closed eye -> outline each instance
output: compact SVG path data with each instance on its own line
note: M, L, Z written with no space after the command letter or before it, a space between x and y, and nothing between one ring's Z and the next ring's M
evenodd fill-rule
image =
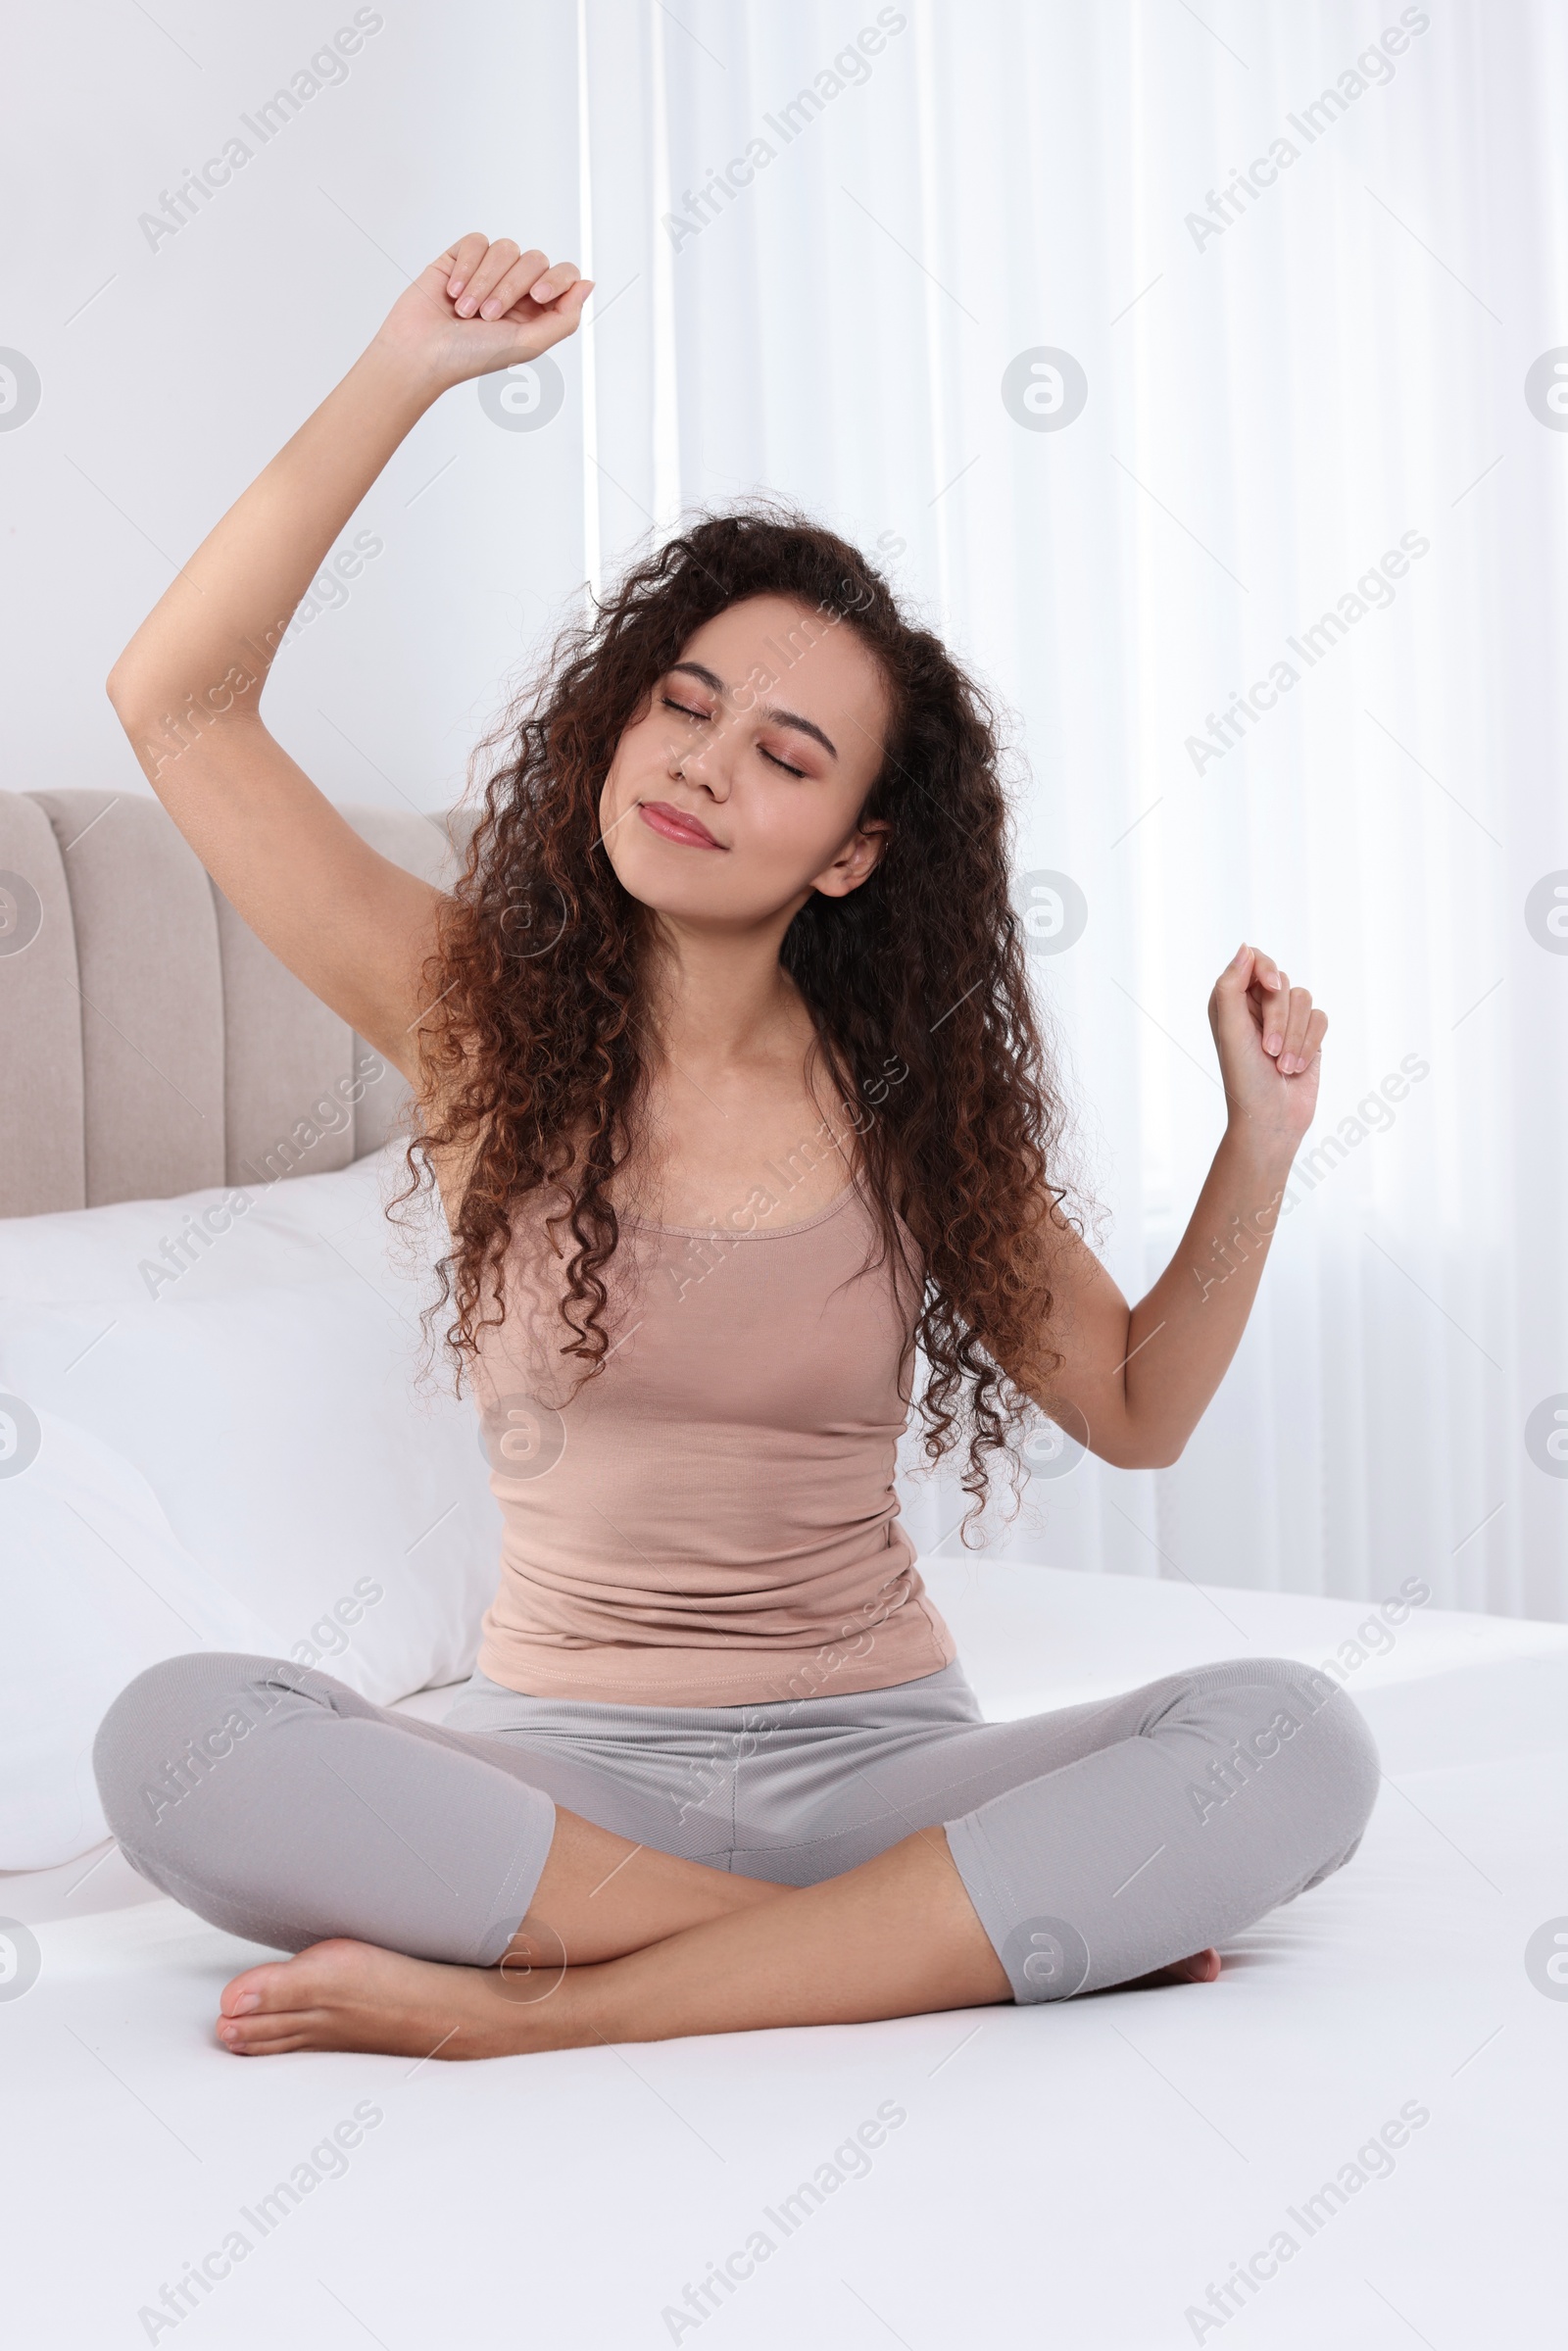
M686 705L666 693L660 697L662 706L702 723L710 722L711 713L701 709ZM798 778L805 778L808 771L786 761L760 746L762 757L777 768Z

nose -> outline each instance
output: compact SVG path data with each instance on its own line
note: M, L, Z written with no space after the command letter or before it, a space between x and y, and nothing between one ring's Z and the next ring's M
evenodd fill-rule
M700 744L675 748L674 771L686 781L706 791L717 806L726 803L733 788L734 721L721 716L713 722Z

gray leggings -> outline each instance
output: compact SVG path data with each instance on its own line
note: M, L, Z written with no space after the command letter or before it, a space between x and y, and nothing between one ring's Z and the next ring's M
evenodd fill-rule
M135 1870L216 1926L287 1951L342 1935L435 1961L494 1966L527 1912L550 1847L557 1804L655 1850L801 1887L854 1868L916 1830L942 1826L956 1866L1020 2003L1059 1998L1123 1983L1233 1935L1341 1867L1357 1847L1378 1788L1377 1750L1356 1706L1328 1677L1285 1659L1231 1661L1174 1675L1126 1693L1017 1721L986 1723L959 1665L881 1691L737 1707L635 1707L523 1696L474 1675L440 1727L384 1711L322 1672L259 1656L200 1651L155 1664L124 1689L103 1720L93 1755L109 1824Z

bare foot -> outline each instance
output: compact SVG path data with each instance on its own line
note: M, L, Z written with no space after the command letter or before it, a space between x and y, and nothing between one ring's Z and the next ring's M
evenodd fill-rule
M509 1959L503 1968L483 1969L427 1962L344 1937L312 1945L292 1959L256 1965L233 1979L222 1993L217 2034L233 2055L252 2056L306 2050L345 2050L456 2060L576 2047L620 2037L613 2030L601 2031L590 2012L591 1990L600 1968L533 1967ZM1210 1947L1118 1988L1214 1981L1222 1971L1218 1952Z
M1210 1947L1115 1988L1134 1988L1183 1983L1205 1983L1217 1980L1221 1972L1221 1962L1218 1950Z
M252 2056L303 2050L347 2050L448 2059L467 2059L579 2045L602 2038L583 2019L581 1997L573 1997L567 1979L591 1971L485 1969L426 1962L345 1937L312 1945L292 1959L254 1966L234 1978L222 1992L217 2033L220 2043L236 2055Z

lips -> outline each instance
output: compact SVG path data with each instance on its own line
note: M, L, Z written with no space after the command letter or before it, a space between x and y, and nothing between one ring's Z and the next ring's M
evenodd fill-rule
M718 842L698 819L679 810L669 804L658 801L641 803L639 810L642 820L661 836L677 844L710 850L720 850L725 846Z

